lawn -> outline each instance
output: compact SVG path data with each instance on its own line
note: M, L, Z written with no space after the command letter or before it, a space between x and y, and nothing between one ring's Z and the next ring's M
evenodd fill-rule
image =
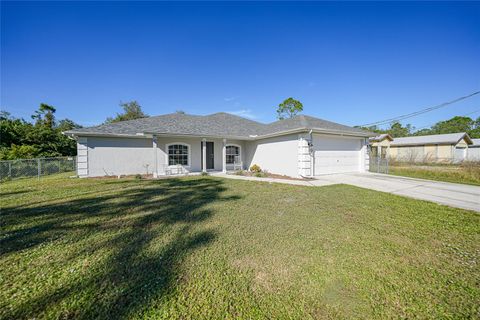
M306 187L203 177L157 180L113 179L70 179L64 176L33 180L12 181L1 184L0 318L89 319L99 318L110 319L234 319L278 318L317 319L357 318L372 319L401 318L477 318L480 313L480 215L467 211L344 185L321 187Z
M466 164L452 165L425 165L403 164L397 164L389 167L389 173L395 175L417 178L464 184L480 185L480 163L464 163Z

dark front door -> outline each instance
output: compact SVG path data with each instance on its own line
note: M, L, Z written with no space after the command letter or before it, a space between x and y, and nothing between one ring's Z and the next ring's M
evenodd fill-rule
M214 143L212 142L208 142L207 140L206 145L206 167L209 171L209 169L214 169ZM202 168L203 166L203 146L202 148Z

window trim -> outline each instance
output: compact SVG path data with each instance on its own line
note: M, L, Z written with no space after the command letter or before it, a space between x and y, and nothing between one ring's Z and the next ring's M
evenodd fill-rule
M187 159L187 165L180 165L181 166L188 168L190 168L191 164L191 145L183 142L173 142L171 143L167 143L165 146L166 160L165 162L167 167L174 167L179 166L178 164L176 165L169 165L169 147L173 145L182 145L187 147L188 148Z
M239 152L238 156L239 156L241 162L243 162L242 157L242 150L241 145L236 144L232 143L228 143L225 145L225 149L226 148L230 146L238 147L239 148ZM226 165L234 165L234 163L228 163L226 162ZM226 158L228 154L226 152ZM226 159L224 160L226 161Z

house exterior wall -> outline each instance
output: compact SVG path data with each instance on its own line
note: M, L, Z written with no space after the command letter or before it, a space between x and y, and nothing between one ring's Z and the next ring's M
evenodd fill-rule
M438 161L441 162L448 162L452 161L453 157L453 146L451 145L438 145L438 152L437 150L438 157Z
M298 156L299 138L298 134L291 134L289 135L281 136L246 142L246 151L245 168L248 169L254 164L259 165L262 170L265 170L271 173L292 176L298 176Z
M178 137L180 138L157 136L155 140L151 138L101 137L81 137L77 138L78 158L78 175L82 177L92 177L110 175L152 174L156 168L159 175L165 174L168 163L167 149L169 144L178 143L189 145L189 165L184 168L186 172L200 172L202 168L202 158L201 154L202 146L202 138ZM235 145L240 147L240 152L243 168L247 169L254 164L271 173L293 176L310 176L314 170L309 152L308 143L304 135L292 134L288 135L263 139L256 141L226 140L226 145ZM214 170L219 171L223 169L223 139L205 139L214 143ZM366 145L363 138L355 138L360 140L360 172L368 163L368 157L366 157ZM156 149L153 147L156 142Z
M88 176L92 177L110 175L123 175L140 174L153 173L153 158L152 139L142 138L125 138L87 137L88 155ZM80 175L80 171L77 173Z
M418 146L390 146L390 158L399 161L429 162L452 162L454 159L454 153L455 145L420 145ZM468 147L467 143L461 143L460 146L463 147Z
M79 137L77 143L77 174L81 177L91 177L113 175L152 174L155 168L154 161L155 158L153 144L153 139L147 138L133 138ZM189 166L184 167L187 172L199 172L202 170L201 163L201 138L191 138L157 137L157 154L156 154L158 173L163 174L168 163L167 152L167 145L174 143L181 143L189 145ZM206 139L214 143L214 170L223 170L223 139ZM245 145L244 141L227 139L227 145L232 144L240 147L240 157L244 163Z
M480 146L475 146L477 147L469 147L467 151L467 160L470 161L480 161Z

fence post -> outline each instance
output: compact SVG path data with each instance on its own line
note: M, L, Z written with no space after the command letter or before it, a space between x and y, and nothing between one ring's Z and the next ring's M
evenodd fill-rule
M377 156L377 173L380 173L380 157Z
M37 180L41 179L40 178L41 172L41 164L40 159L37 159Z

